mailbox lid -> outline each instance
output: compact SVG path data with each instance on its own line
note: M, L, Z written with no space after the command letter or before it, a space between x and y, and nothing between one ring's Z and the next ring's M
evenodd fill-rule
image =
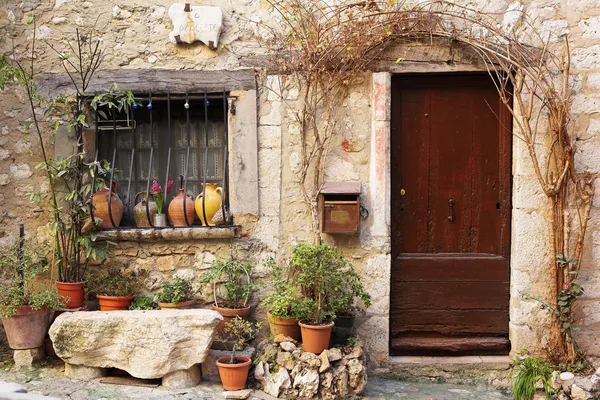
M331 194L360 195L361 191L361 183L353 181L351 182L325 182L322 186L320 192L321 194L326 195Z

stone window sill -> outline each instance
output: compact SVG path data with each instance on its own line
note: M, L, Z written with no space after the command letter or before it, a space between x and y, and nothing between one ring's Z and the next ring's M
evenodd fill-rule
M221 227L180 228L148 229L118 229L101 231L97 235L99 239L115 241L155 242L170 241L183 241L213 239L230 239L235 237L238 226Z

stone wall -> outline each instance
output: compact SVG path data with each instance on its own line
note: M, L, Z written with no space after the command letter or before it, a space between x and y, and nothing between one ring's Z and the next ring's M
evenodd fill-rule
M74 27L88 28L96 23L108 52L103 69L239 70L247 68L251 56L259 52L252 38L267 35L257 22L272 20L265 1L245 0L232 2L206 1L203 5L217 5L223 8L225 20L220 48L213 51L202 45L174 45L168 41L170 22L166 12L172 0L156 0L150 7L145 0L103 2L66 0L9 0L0 5L0 30L16 30L19 34L15 43L17 52L30 51L31 26L9 24L23 21L27 12L33 11L37 19L36 67L45 72L61 72L57 58L43 41L59 45L64 38L74 37ZM256 94L257 105L249 110L256 117L257 175L256 207L246 208L241 197L233 211L242 227L237 238L156 243L121 241L115 252L115 261L152 271L145 290L151 291L173 275L191 277L199 289L201 272L217 257L230 255L232 249L258 263L258 276L265 276L259 262L270 256L284 257L294 242L310 239L310 216L302 201L297 182L299 128L290 116L290 109L298 100L298 90L280 77L270 76ZM341 123L326 164L325 176L331 180L357 180L363 183L363 201L371 215L363 222L360 235L355 237L326 237L327 241L338 246L354 261L375 301L361 321L357 331L364 337L366 353L372 366L387 372L393 367L388 352L390 257L389 230L389 121L390 73L380 72L358 76L349 95L340 106ZM523 300L523 293L544 297L549 293L549 283L541 271L548 265L547 228L547 202L537 183L526 151L516 132L514 138L510 332L514 355L524 348L534 352L542 351L550 315L534 301ZM529 1L525 9L541 31L568 31L573 55L573 127L577 133L578 169L599 172L600 130L600 68L596 65L600 52L600 10L595 1L572 0ZM20 122L29 115L22 90L11 88L0 94L0 242L17 233L18 222L25 222L28 232L35 232L44 226L47 217L28 201L28 193L47 190L43 177L34 167L40 160L38 141ZM586 291L576 310L580 331L577 338L591 357L600 357L600 212L598 199L594 204L582 272L582 284ZM469 64L449 65L406 62L381 69L392 73L468 71L479 68ZM514 12L502 13L519 5L508 1L481 2L467 2L474 8L497 13L506 26L514 26ZM210 292L201 288L199 295L203 301L210 301ZM0 52L8 55L10 42L1 41ZM232 190L247 179L237 177L232 183Z

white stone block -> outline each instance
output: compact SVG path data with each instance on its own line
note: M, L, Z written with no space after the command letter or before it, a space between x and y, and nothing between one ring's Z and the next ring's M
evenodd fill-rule
M211 48L215 50L218 46L219 40L223 25L223 14L220 7L200 6L196 6L192 5L188 11L185 10L185 4L179 3L173 3L167 12L172 21L173 29L169 35L170 40L175 43L183 42L190 44L196 41L200 41Z

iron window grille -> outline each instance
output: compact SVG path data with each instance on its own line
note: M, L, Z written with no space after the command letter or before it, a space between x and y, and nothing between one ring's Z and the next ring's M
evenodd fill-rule
M186 195L191 194L193 199L210 183L220 184L222 189L221 211L226 225L232 225L233 221L229 206L228 157L228 100L236 97L226 93L204 93L198 94L177 94L155 95L148 93L147 97L136 97L136 104L118 115L114 113L106 120L100 120L96 112L96 147L95 160L109 160L111 168L109 183L109 194L114 188L114 182L118 183L117 191L124 204L123 221L117 226L114 221L110 204L113 196L108 196L108 214L113 229L126 228L137 228L134 216L135 192L145 192L148 200L153 180L163 183L164 197L163 213L167 215L167 228L182 228L174 226L168 215L168 205L178 190L167 191L168 181L173 179L175 188L180 174L183 178L182 187ZM185 200L183 204L185 219L189 227L212 227L204 214L205 226L194 213L194 221L187 221ZM151 228L156 228L146 200L146 215ZM122 175L115 181L116 169ZM90 211L93 219L93 208L90 201ZM202 196L203 211L206 196ZM176 176L170 176L174 168Z

